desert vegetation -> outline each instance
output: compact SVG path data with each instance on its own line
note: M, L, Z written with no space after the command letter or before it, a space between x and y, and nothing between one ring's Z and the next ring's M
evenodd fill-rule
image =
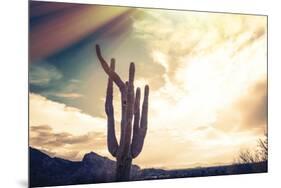
M149 91L149 86L147 85L145 86L144 97L141 115L140 112L140 101L141 89L138 87L135 92L134 85L135 67L134 63L130 63L129 74L129 78L127 82L123 82L120 77L115 71L115 61L112 57L110 67L101 55L101 51L99 45L96 45L96 50L97 56L104 70L108 76L107 92L106 93L105 110L107 117L107 143L109 152L117 159L116 172L116 181L128 181L130 178L130 173L132 164L132 160L138 156L142 150L147 130L148 101ZM121 131L120 141L118 145L118 143L116 138L115 129L114 113L113 100L113 82L117 85L121 93L122 108ZM132 121L133 123L133 130L132 127Z
M251 149L247 148L245 149L241 149L238 155L234 161L234 163L239 164L251 163L266 162L268 159L268 138L266 133L264 138L259 138L257 142L257 145L255 149Z

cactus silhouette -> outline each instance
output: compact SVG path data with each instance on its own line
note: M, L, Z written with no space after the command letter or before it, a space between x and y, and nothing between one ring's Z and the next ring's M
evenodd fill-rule
M108 76L108 82L106 96L105 106L105 110L107 117L107 143L109 152L117 159L116 174L116 181L128 181L130 178L130 173L132 162L132 160L138 156L142 150L147 130L148 101L149 91L149 87L147 84L145 87L144 96L141 115L140 112L140 99L141 91L139 87L137 88L135 93L134 87L134 83L135 67L134 63L131 63L129 69L129 78L127 82L123 82L119 75L115 71L115 61L112 57L110 67L101 55L101 51L99 45L96 45L96 50L97 56L104 70ZM114 113L113 100L113 82L117 85L120 91L121 95L121 101L122 103L121 108L122 112L121 123L121 132L119 145L116 138L115 129ZM133 129L131 128L133 123Z

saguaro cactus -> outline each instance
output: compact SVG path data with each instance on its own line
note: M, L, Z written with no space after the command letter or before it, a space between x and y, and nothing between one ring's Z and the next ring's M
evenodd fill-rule
M135 93L134 86L134 81L135 67L134 63L130 63L129 74L129 78L127 82L123 82L119 75L115 71L115 61L112 57L110 67L104 59L101 54L99 45L96 45L96 50L97 56L104 70L109 77L108 80L105 105L105 110L107 117L107 143L109 152L117 159L116 174L116 181L128 181L130 178L130 173L132 162L132 160L138 156L142 150L147 130L148 99L149 93L149 87L147 84L145 87L143 103L142 107L141 118L140 115L140 99L141 91L139 87L137 88ZM113 103L113 82L117 85L121 93L121 101L122 103L121 108L122 112L121 123L121 132L119 145L116 138L115 129L114 112ZM132 122L133 124L133 130L132 127Z

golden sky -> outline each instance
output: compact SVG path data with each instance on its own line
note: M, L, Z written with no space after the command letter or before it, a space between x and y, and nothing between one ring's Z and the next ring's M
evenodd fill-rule
M143 89L145 84L149 84L151 91L149 98L148 130L143 150L133 162L143 168L152 167L171 169L232 163L241 148L255 148L257 139L263 137L267 124L267 32L266 28L267 20L265 16L242 15L198 12L148 9L137 9L136 11L121 18L112 29L104 34L117 39L112 43L115 47L100 44L103 50L108 50L105 54L106 60L115 56L117 72L125 79L130 61L134 61L136 65L136 77L135 86L139 86ZM112 158L107 150L106 139L106 122L104 110L104 101L107 76L96 62L97 68L84 70L91 76L85 76L84 72L79 73L81 80L72 80L72 84L80 83L84 87L78 92L59 92L55 95L73 100L80 99L80 107L48 97L54 95L49 92L44 94L34 91L30 91L30 145L44 151L53 156L57 156L73 160L81 160L84 154L91 151ZM34 65L30 84L45 85L61 79L66 75L61 74L58 67L52 67L52 73L43 74L45 67ZM115 88L114 99L117 135L119 139L120 105L118 89ZM119 23L123 27L129 19L130 25L130 31L118 30ZM47 75L41 80L35 76ZM53 60L48 59L43 62Z

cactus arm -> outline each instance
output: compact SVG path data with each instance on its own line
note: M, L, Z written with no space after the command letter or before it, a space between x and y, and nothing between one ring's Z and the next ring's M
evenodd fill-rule
M134 118L133 131L133 135L131 147L131 154L133 158L136 154L136 152L134 148L136 147L138 140L139 125L140 121L139 123L140 115L140 88L137 88L136 93L134 108Z
M128 84L127 101L126 118L127 120L125 128L125 150L126 154L129 150L131 145L132 125L133 114L134 104L134 83L135 67L134 63L131 63L129 69L129 79Z
M109 76L108 81L106 96L105 109L107 116L107 135L108 149L112 156L116 157L118 148L118 143L116 138L115 129L114 115L113 100L113 81ZM111 59L111 60L110 68L113 72L115 68L115 60L113 59Z
M148 108L148 104L149 90L149 86L147 85L146 84L144 94L144 98L142 108L142 112L141 116L140 127L141 129L145 129L146 131L147 127L147 120Z
M147 120L148 108L148 104L149 88L147 84L145 87L144 98L142 107L142 111L140 123L140 126L137 128L133 127L135 128L133 137L133 141L131 147L131 152L132 158L136 158L140 153L142 150L147 130ZM136 129L136 134L135 132Z
M101 54L101 51L99 45L96 45L96 50L97 56L104 70L108 75L116 84L119 88L121 92L124 90L125 85L123 81L122 81L120 77L115 71L111 70L107 63L104 59Z
M127 103L127 94L128 86L128 82L125 83L125 88L123 92L121 92L121 97L122 105L121 103L122 108L121 109L122 113L121 124L121 129L119 149L119 150L121 154L123 150L124 152L125 140L125 129L127 121L126 115Z

